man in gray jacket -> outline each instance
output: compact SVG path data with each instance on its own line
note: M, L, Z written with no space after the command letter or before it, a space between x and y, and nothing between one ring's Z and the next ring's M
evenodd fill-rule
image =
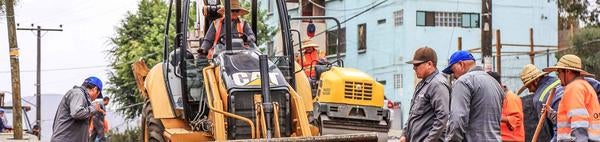
M457 80L453 83L451 97L450 118L448 122L446 141L458 142L462 141L471 142L496 142L501 141L500 126L503 96L503 90L498 82L484 71L482 67L476 65L475 60L471 53L464 51L457 51L451 55L449 66L442 71L447 74L453 74Z
M101 96L102 84L101 80L96 77L89 77L84 82L81 87L75 86L64 95L59 105L54 119L53 128L53 132L51 142L87 142L89 138L89 130L90 119L96 112L97 114L99 109L99 104L92 104L91 100Z
M413 68L418 78L422 79L417 85L411 104L408 120L403 132L401 142L407 141L408 142L412 141L417 142L443 141L446 124L448 119L450 103L449 95L450 91L450 86L447 80L437 69L437 57L436 52L431 48L427 47L423 47L416 50L412 61L406 62L408 64L413 64Z

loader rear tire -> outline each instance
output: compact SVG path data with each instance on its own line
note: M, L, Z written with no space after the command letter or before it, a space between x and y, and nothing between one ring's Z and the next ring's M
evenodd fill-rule
M164 131L164 127L162 123L159 119L154 118L151 102L147 99L146 98L145 104L143 109L144 123L143 121L144 126L145 134L144 138L146 142L165 142L165 140L163 136Z

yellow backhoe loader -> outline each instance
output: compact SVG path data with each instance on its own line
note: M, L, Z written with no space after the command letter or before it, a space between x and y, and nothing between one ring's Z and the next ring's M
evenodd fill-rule
M304 73L297 71L297 65L294 61L292 44L290 38L289 20L285 0L272 0L275 4L274 16L277 21L277 30L281 35L281 45L274 45L284 49L284 55L269 57L260 52L254 43L249 43L242 37L234 37L232 33L230 0L224 0L222 5L218 0L204 0L197 6L203 15L198 17L200 27L206 31L208 24L220 16L224 16L225 30L215 47L212 55L209 59L190 53L188 27L190 0L170 0L165 33L165 41L163 53L163 61L150 69L146 65L143 60L133 63L132 67L138 88L145 100L142 114L143 136L144 141L158 142L215 141L240 140L285 141L381 141L377 133L362 133L321 136L318 128L310 124L313 107L312 95L309 83ZM173 12L175 16L175 39L173 44L169 44L169 23ZM257 0L252 0L251 19L254 33L262 32L256 30ZM224 15L218 14L219 9L224 9Z

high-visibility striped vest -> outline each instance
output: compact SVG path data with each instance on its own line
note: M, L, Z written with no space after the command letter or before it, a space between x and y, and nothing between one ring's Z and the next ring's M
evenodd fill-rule
M221 35L220 36L222 28L221 26L223 25L224 18L219 18L221 19L214 20L213 23L213 27L214 27L216 31L213 42L213 46L209 51L207 57L207 58L212 59L213 56L212 55L214 51L214 47L216 46ZM236 29L239 34L244 34L244 28L243 30L244 22L242 19L239 19L240 23L239 21L236 25Z
M559 141L572 141L578 137L577 133L572 133L574 129L583 129L587 130L588 140L584 141L600 141L600 104L598 103L596 94L593 88L589 84L589 83L582 79L576 79L571 82L565 87L565 91L561 101L558 107L557 124L557 137Z
M546 98L552 89L556 88L556 86L560 85L560 80L556 79L558 80L556 80L545 88L540 95L539 101L541 102L545 102ZM552 101L551 99L550 101Z

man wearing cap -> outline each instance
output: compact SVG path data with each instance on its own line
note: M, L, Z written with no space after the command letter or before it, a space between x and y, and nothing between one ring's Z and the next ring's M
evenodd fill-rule
M557 75L561 81L561 85L565 87L563 97L559 104L557 112L557 141L600 141L600 105L595 91L589 83L582 78L585 76L593 76L582 69L582 63L580 58L572 54L568 54L561 57L556 65L544 69L545 72L557 72Z
M497 81L485 72L481 66L476 66L475 60L471 53L464 51L457 51L451 55L449 65L442 71L447 74L452 74L457 79L452 86L451 99L450 116L448 123L446 141L457 141L480 142L497 141L501 140L500 130L500 126L502 107L502 103L504 96L503 89Z
M102 98L102 81L96 77L88 77L81 86L75 86L64 95L59 105L54 119L53 128L53 132L51 142L87 142L89 138L89 131L88 131L90 119L94 114L99 113L100 105L96 103L92 105L91 100L98 98Z
M417 85L411 104L407 124L404 129L401 141L427 142L432 141L443 141L446 124L448 119L450 104L450 85L447 80L437 69L437 57L436 52L431 48L427 47L423 47L416 50L412 61L405 62L412 65L418 79L422 79Z
M231 15L232 33L233 31L232 38L237 36L244 39L246 43L253 43L256 39L254 34L249 24L242 20L240 17L249 13L249 11L243 8L238 0L230 0L231 10ZM207 31L203 41L200 50L199 48L199 53L203 55L208 54L207 57L212 58L212 52L213 46L217 45L221 37L221 34L225 33L224 17L213 21ZM217 12L224 16L224 8L220 8ZM240 36L244 34L246 36Z
M315 78L316 72L314 69L314 67L321 58L322 60L322 56L320 53L318 49L318 45L314 43L313 43L311 39L307 39L309 40L304 41L302 45L302 50L303 56L299 62L302 66L307 76L313 79Z

